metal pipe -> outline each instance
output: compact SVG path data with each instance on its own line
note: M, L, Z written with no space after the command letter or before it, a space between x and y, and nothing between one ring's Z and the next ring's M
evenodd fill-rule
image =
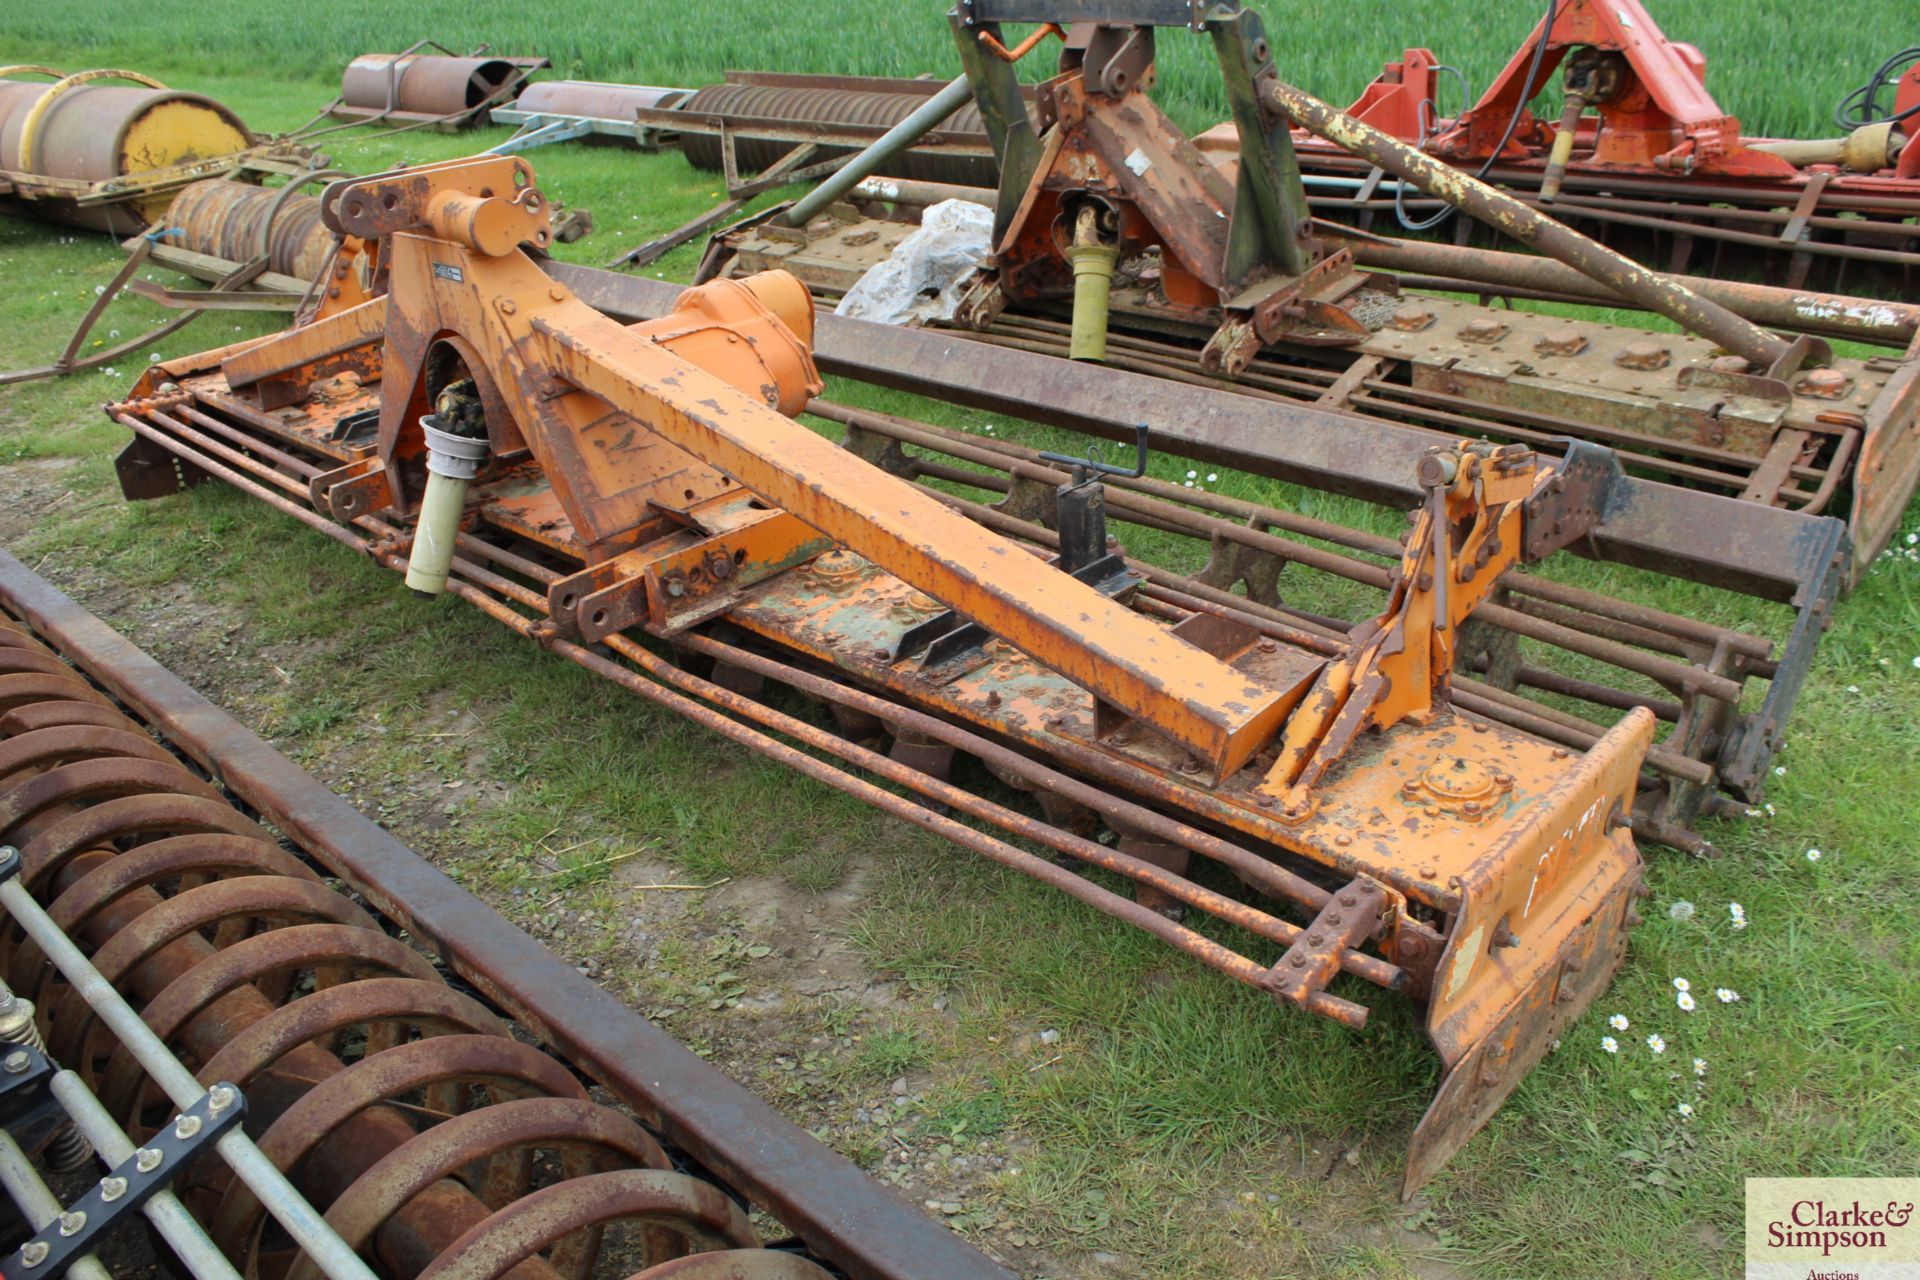
M1286 83L1270 78L1261 84L1262 101L1297 125L1390 172L1501 231L1566 263L1590 278L1764 368L1771 368L1789 352L1790 343L1533 209L1525 203L1411 147Z
M36 1232L46 1227L64 1212L64 1206L43 1181L27 1156L10 1134L0 1129L0 1186L4 1188ZM75 1259L67 1274L77 1280L113 1280L112 1275L92 1252Z
M1617 305L1635 301L1563 263L1539 256L1457 246L1439 242L1355 236L1349 244L1360 266L1445 277L1458 281L1560 294L1575 300ZM1863 340L1905 345L1920 328L1920 305L1792 289L1745 282L1716 280L1692 275L1672 275L1667 278L1755 323L1788 328L1812 328ZM1338 236L1342 229L1330 226L1326 232Z
M872 175L889 159L909 146L972 99L970 81L963 75L956 78L907 117L850 159L838 170L778 217L783 225L801 227L864 179Z
M208 1092L36 902L16 876L0 883L0 903L179 1109L190 1107ZM300 1247L332 1280L377 1280L370 1268L334 1231L243 1130L234 1129L215 1143L220 1155ZM17 859L18 853L9 847L4 856Z
M241 1280L240 1274L224 1256L171 1190L160 1190L143 1207L141 1211L196 1280ZM63 1069L51 1080L51 1091L81 1132L110 1166L117 1166L135 1153L135 1145L77 1074Z

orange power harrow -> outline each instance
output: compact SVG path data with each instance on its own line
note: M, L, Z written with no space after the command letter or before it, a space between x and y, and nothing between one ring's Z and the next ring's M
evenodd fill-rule
M1621 964L1641 873L1629 816L1655 716L1638 706L1581 752L1463 709L1452 698L1456 637L1508 570L1598 529L1619 469L1605 449L1582 445L1549 467L1523 446L1454 442L1418 459L1419 507L1378 615L1336 638L1151 585L1105 536L1105 464L1067 459L1047 544L1017 540L793 421L822 385L812 358L813 309L804 286L780 271L693 288L662 318L626 325L589 306L526 251L549 243L548 205L524 159L484 157L334 184L323 204L335 232L378 242L383 294L283 334L155 367L110 414L136 436L120 463L128 495L153 498L214 477L400 572L417 593L456 595L532 641L725 736L1157 935L1210 967L1306 1012L1360 1027L1369 984L1417 1001L1446 1074L1411 1143L1404 1185L1418 1188L1475 1132ZM1044 820L947 780L954 753L970 753L1013 790L1037 796ZM836 732L750 697L765 679L787 684L833 708ZM1238 877L1252 901L1187 874L1195 854ZM1133 883L1128 898L1054 861L1097 866ZM1196 911L1233 926L1226 942L1178 922Z

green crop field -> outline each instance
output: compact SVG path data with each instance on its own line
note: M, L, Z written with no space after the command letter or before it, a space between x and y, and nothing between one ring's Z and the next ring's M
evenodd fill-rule
M759 759L529 647L455 602L417 602L387 573L220 485L146 505L121 501L110 462L126 435L100 413L149 358L144 351L109 371L0 390L0 541L108 617L570 959L1025 1276L1547 1280L1738 1276L1746 1176L1913 1174L1920 1158L1920 932L1911 909L1920 820L1920 570L1917 510L1826 635L1763 808L1704 826L1718 859L1647 848L1652 898L1621 977L1445 1173L1409 1205L1395 1196L1404 1145L1439 1077L1412 1007L1381 997L1362 1033L1294 1014L1183 959L1151 939ZM261 0L130 6L119 0L15 1L0 13L0 63L132 67L224 99L258 130L293 130L333 96L346 58L432 36L449 45L547 54L565 75L666 84L702 84L729 67L946 76L955 69L939 6L919 3L543 5ZM1655 16L1704 50L1720 102L1759 132L1825 134L1833 103L1906 38L1882 38L1890 6L1855 0L1812 13L1786 4L1667 0ZM1535 15L1531 3L1312 3L1266 8L1281 66L1308 89L1343 102L1405 44L1425 44L1484 84ZM720 182L670 153L562 145L530 153L545 191L594 214L598 230L559 255L594 264L713 205ZM0 217L0 368L50 359L121 258L109 240ZM1779 610L1564 557L1556 575L1689 614L1780 634ZM324 140L337 164L354 172L457 156L508 136L489 127L461 137L348 130ZM1210 124L1222 111L1199 42L1167 33L1161 94L1184 126ZM1225 474L1220 491L1353 523L1379 513L1250 476ZM661 905L612 862L643 850L653 879L730 884L717 906ZM270 330L273 318L244 314L204 319L156 349L168 358ZM836 397L979 429L979 414L836 386ZM121 300L95 336L107 342L165 317L155 306ZM889 1125L866 1122L897 1077L913 1089ZM684 280L697 253L689 246L651 269ZM1702 998L1693 1013L1676 1005L1676 977Z

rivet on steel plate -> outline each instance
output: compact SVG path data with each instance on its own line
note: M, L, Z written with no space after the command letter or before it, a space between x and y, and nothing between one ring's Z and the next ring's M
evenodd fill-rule
M102 1200L108 1203L115 1201L125 1194L129 1185L126 1178L116 1175L103 1178L100 1183L100 1196Z
M17 1050L8 1054L4 1061L5 1070L11 1074L20 1074L27 1070L31 1062L30 1056L24 1051Z
M202 1129L202 1122L197 1116L187 1115L181 1115L176 1121L174 1128L174 1133L176 1137L183 1140L192 1138Z
M159 1150L152 1148L142 1148L136 1153L135 1162L137 1170L142 1173L150 1173L161 1164L163 1157Z
M83 1212L73 1211L60 1214L58 1230L63 1237L70 1237L84 1228L87 1222L87 1215Z
M1635 342L1625 347L1614 357L1614 363L1621 367L1645 371L1664 369L1671 362L1671 354L1668 348L1657 343L1647 342Z
M228 1085L218 1084L211 1089L208 1096L209 1106L212 1111L218 1112L233 1104L237 1098L237 1090Z
M36 1267L46 1260L51 1248L43 1241L32 1241L22 1248L21 1257L23 1265L28 1268Z

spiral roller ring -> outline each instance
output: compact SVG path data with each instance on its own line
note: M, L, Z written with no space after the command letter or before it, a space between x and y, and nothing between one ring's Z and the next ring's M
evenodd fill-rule
M682 1171L646 1128L593 1100L566 1065L512 1036L509 1025L479 1001L448 986L430 960L387 933L366 909L339 893L24 628L0 619L0 841L20 848L22 882L201 1082L232 1081L246 1092L257 1143L377 1270L408 1280L582 1280L612 1272L601 1247L610 1228L621 1232L620 1267L631 1280L827 1280L829 1273L801 1256L765 1248L742 1206L716 1185ZM26 937L9 924L0 942L0 968L52 1057L80 1074L136 1139L168 1122L168 1099ZM243 1275L264 1280L320 1280L315 1264L285 1243L252 1191L213 1162L201 1162L178 1188L188 1206Z

